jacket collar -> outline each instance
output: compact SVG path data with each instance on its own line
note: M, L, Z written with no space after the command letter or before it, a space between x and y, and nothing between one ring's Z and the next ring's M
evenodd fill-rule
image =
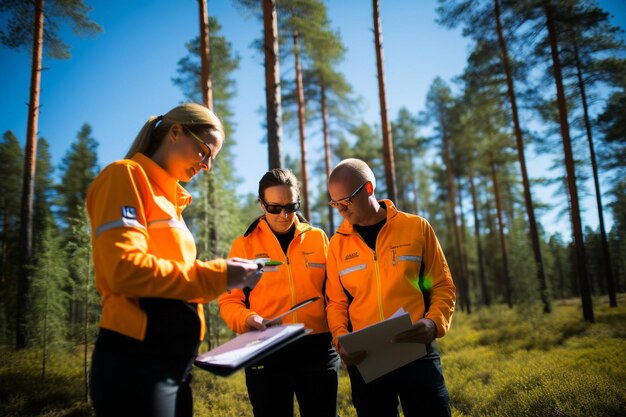
M176 206L179 211L181 211L191 203L192 197L178 182L178 181L152 160L148 157L141 153L136 153L132 158L132 160L139 164L153 183L157 185L162 191L165 197Z
M261 216L254 221L249 227L244 235L247 236L257 229L264 232L268 233L273 234L273 232L266 220L266 216ZM299 220L297 215L294 220L295 227L294 238L304 233L312 228L308 223L303 222Z
M386 221L388 222L398 214L398 210L397 209L391 200L387 199L377 200L386 210ZM338 228L337 233L348 235L355 233L354 228L345 218Z

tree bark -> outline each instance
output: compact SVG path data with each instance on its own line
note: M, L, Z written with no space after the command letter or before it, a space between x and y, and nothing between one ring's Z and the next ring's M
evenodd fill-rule
M602 194L600 188L599 178L592 133L591 125L588 112L588 108L585 85L583 79L579 54L576 39L574 34L573 38L574 54L576 64L577 78L581 95L584 122L589 146L594 182L601 238L601 244L603 259L605 280L609 297L609 303L611 307L617 307L615 283L607 237L605 226L603 213Z
M496 27L501 53L502 62L505 72L507 84L507 92L509 99L514 127L514 131L520 165L524 194L525 205L529 223L530 236L532 244L536 267L537 278L539 282L540 295L543 306L543 311L547 313L551 312L551 306L548 294L547 283L545 275L538 230L534 211L534 207L530 190L530 184L527 171L524 150L524 144L519 119L514 84L509 59L507 46L503 33L500 18L500 9L499 0L494 0L494 10L496 22Z
M31 287L31 274L30 265L32 261L32 246L33 198L36 163L36 156L41 75L43 43L44 19L44 0L36 0L35 5L30 92L27 130L25 152L21 207L20 234L20 252L21 260L19 264L18 281L16 333L16 350L25 349L28 345L27 313L29 309L29 295Z
M201 87L203 102L209 109L213 109L213 93L211 75L210 32L209 33L207 0L198 0L199 10L200 32L200 48L199 53L201 64ZM207 173L208 177L204 182L205 209L203 213L206 233L204 244L205 248L205 256L215 255L215 249L218 237L217 234L216 215L209 219L209 207L216 213L217 207L217 203L215 195L214 178L210 173ZM206 318L206 322L205 326L207 330L208 349L211 350L211 319L210 314ZM209 246L214 249L212 251Z
M282 167L282 132L281 109L281 94L279 64L278 29L277 25L276 0L263 0L264 34L265 70L266 96L267 137L268 145L268 154L269 168L272 169Z
M557 102L559 113L559 120L564 150L568 189L570 201L571 217L575 251L574 262L574 268L577 272L579 280L584 321L595 322L588 279L586 258L576 181L576 176L567 115L567 108L562 78L562 72L558 50L556 30L554 24L553 12L549 1L544 1L544 7L552 58L554 75L557 93Z
M304 94L302 74L300 63L298 32L294 30L293 35L293 42L295 63L296 79L297 87L296 92L298 107L298 116L301 158L301 174L302 190L301 195L303 202L304 210L304 215L307 219L311 219L308 198L308 179L306 159L305 132L305 115Z
M382 25L379 13L379 0L373 0L374 33L378 80L381 121L381 127L383 139L383 151L387 192L389 199L396 201L397 192L395 172L395 166L393 150L391 127L388 120L386 97L386 91L384 78L383 63L382 30Z
M210 75L210 52L208 16L207 0L198 0L199 10L200 32L200 47L199 54L201 62L201 87L203 102L209 109L213 109L213 100L212 83Z
M326 90L324 81L322 79L320 82L321 110L322 114L322 120L324 143L325 164L326 176L326 181L328 182L331 170L331 154L329 134L328 123L328 112L326 102ZM334 212L332 207L328 205L329 227L329 233L333 234L335 230L334 223Z

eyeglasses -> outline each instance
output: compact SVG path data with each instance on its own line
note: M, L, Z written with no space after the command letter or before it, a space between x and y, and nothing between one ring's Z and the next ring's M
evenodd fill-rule
M338 200L330 200L328 203L331 207L336 208L340 208L341 206L346 207L352 204L352 200L363 188L367 183L367 181L363 183L351 194L351 195L345 198Z
M285 205L269 204L264 201L263 198L259 197L259 200L263 205L268 213L273 214L280 214L283 209L286 214L292 213L297 211L300 207L300 201L295 202Z
M200 152L199 150L198 155L200 158L200 162L206 164L211 157L211 149L207 143L200 138L188 128L184 126L183 127L186 133L187 133L196 140L206 147L208 150L206 153L201 145L200 148Z

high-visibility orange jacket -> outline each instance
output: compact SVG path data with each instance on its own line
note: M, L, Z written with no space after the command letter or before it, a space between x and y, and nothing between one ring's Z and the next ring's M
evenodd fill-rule
M205 262L197 260L195 242L181 215L182 211L191 201L191 197L177 181L148 157L138 153L130 160L120 160L109 165L100 173L88 190L87 199L87 209L91 223L93 252L96 286L102 297L102 317L99 326L139 340L144 340L148 319L146 313L140 306L140 298L159 298L199 302L196 307L200 325L200 341L204 333L204 315L201 303L216 297L226 289L226 260Z
M321 299L299 309L283 318L283 324L302 323L314 333L328 332L323 299L328 238L322 230L300 221L296 216L294 237L285 255L278 240L263 216L251 225L246 233L233 242L229 256L258 260L263 259L280 260L284 263L276 267L265 267L263 277L247 295L243 290L235 289L220 296L218 302L221 314L227 325L236 333L243 333L247 330L246 319L250 316L256 314L266 319L270 319L286 311L298 302L320 295Z
M376 239L375 251L370 248L347 220L343 221L330 241L327 271L328 276L326 292L328 297L327 314L328 321L335 345L339 336L387 319L402 307L410 314L413 322L425 317L433 320L437 328L437 337L443 337L449 328L456 298L454 284L443 252L433 230L428 222L421 217L398 211L390 200L381 200L387 211L387 218Z

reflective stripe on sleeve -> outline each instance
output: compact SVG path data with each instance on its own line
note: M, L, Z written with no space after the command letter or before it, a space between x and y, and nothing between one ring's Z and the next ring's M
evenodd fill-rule
M121 218L121 219L108 223L102 225L96 229L96 238L103 232L107 230L119 227L125 227L132 228L134 227L142 229L146 229L140 222L134 219Z
M161 220L156 220L148 222L148 228L151 229L174 228L178 228L188 230L187 226L186 226L185 222L174 219L159 219Z

